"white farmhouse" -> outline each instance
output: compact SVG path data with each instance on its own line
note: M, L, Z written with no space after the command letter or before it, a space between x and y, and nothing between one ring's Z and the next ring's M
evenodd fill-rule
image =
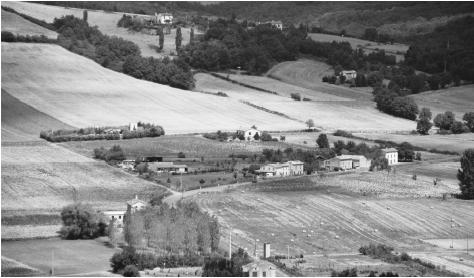
M124 216L126 212L127 211L106 211L104 212L103 213L110 223L110 221L114 221L114 225L119 228L123 227Z
M393 148L384 148L386 149L382 149L382 153L383 152L385 157L388 161L388 165L393 165L398 164L398 153L397 149Z
M280 163L268 164L263 166L258 170L256 172L262 175L269 177L283 177L290 176L303 175L304 173L304 162L298 161L289 161L285 163Z
M257 130L258 129L252 127L252 128L246 131L245 130L244 137L246 141L255 141L255 135L258 134L258 138L262 137L261 136L261 132Z
M141 210L147 206L146 202L139 199L138 200L138 196L136 194L135 198L129 201L127 201L127 211L129 211L132 213L136 212L137 211Z
M345 169L343 170L356 169L367 169L370 167L371 161L372 160L368 160L365 156L359 155L341 155L330 159L325 160L324 163L324 167L328 170L333 170L336 168Z
M118 165L123 169L133 170L135 166L135 160L124 160Z
M155 17L156 23L161 24L172 24L173 22L173 15L169 13L155 13Z
M340 75L345 77L346 82L347 81L355 79L357 76L357 72L354 70L350 70L346 71L342 71Z

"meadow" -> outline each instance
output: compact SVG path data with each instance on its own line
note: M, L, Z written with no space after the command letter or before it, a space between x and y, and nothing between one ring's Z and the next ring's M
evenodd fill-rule
M215 92L222 91L231 98L235 98L246 101L258 106L281 113L291 118L304 122L308 119L313 119L317 128L332 130L341 129L365 131L380 132L403 131L414 129L415 122L390 116L376 110L373 102L347 101L295 101L288 97L270 94L241 86L204 73L195 74L196 84L196 90ZM275 82L270 79L266 79L266 85ZM333 88L339 91L343 91L347 88L339 86L341 88ZM244 78L255 78L253 77L241 77ZM260 76L260 81L264 78Z
M43 35L49 38L53 39L57 39L57 33L37 25L27 20L16 14L5 11L2 8L1 13L1 31L8 31L16 35L30 35L30 36L34 35L39 36Z
M74 275L83 276L88 274L94 276L109 276L110 265L109 261L112 256L118 249L106 247L103 243L95 240L62 240L58 238L40 239L16 241L6 241L2 242L2 258L5 257L27 265L32 268L40 271L42 276L48 276L51 269L52 259L54 253L54 275ZM2 273L3 271L3 262L2 264Z
M414 95L413 98L419 107L425 107L430 108L434 118L437 114L449 111L453 112L456 116L456 120L462 120L463 115L468 112L474 112L473 102L474 104L474 85L466 85L455 87L433 91L427 91Z
M127 40L132 41L138 45L143 56L148 57L155 57L159 58L172 54L176 55L175 43L176 29L172 29L170 34L165 34L164 47L161 52L157 52L156 50L159 43L157 35L152 35L140 32L129 31L125 28L117 27L117 23L124 13L98 11L88 10L88 21L90 25L98 27L101 32L108 35L121 37ZM35 3L19 2L6 2L1 4L10 7L21 13L28 15L47 22L53 22L54 18L59 18L66 15L73 15L81 19L83 15L83 9L67 8L57 6L45 5ZM183 45L188 44L190 37L190 28L182 28Z
M391 44L379 43L371 41L355 38L343 36L334 35L319 33L310 33L309 37L315 41L328 42L336 41L337 42L350 42L352 49L363 49L367 54L374 51L380 50L384 50L388 54L395 55L398 63L398 61L404 61L404 55L410 46L398 43Z
M149 122L163 126L166 134L200 132L208 132L218 130L234 130L255 125L264 130L293 130L304 125L245 105L233 99L203 94L172 88L167 86L140 80L106 69L86 58L72 53L56 45L13 43L2 43L2 86L8 93L22 102L66 124L77 127L126 125L131 122Z

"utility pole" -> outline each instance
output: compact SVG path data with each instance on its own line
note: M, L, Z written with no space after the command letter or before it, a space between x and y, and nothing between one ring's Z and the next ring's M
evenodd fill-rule
M181 199L182 201L184 197L184 193L182 181L182 173L180 173L180 178L181 192L182 194Z
M54 250L52 250L51 263L51 276L54 276Z
M229 233L229 261L231 261L232 253L232 238L231 231L232 231L230 228Z
M289 261L289 245L287 245L287 258Z

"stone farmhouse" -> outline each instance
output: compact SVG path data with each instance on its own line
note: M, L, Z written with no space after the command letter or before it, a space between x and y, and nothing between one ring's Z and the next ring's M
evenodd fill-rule
M173 22L173 15L170 13L155 13L155 23L162 24L172 24Z
M385 157L388 161L388 165L393 165L398 164L398 150L394 148L384 148L386 149L382 149L383 154L384 152Z
M248 277L276 277L276 267L272 264L266 261L262 260L258 260L258 261L247 264L241 267L244 274L248 273Z
M147 203L145 201L138 199L138 198L137 194L134 199L127 201L127 211L129 211L132 213L141 210L146 207Z
M131 160L130 159L126 160L123 160L119 165L122 169L133 170L135 166L135 160Z
M137 194L134 199L127 201L127 210L119 211L104 211L103 213L108 220L110 221L114 221L115 226L119 228L122 228L124 223L124 217L127 211L129 211L133 213L142 209L146 207L147 203L145 201L138 199L138 198Z
M258 170L256 172L263 176L270 177L283 177L290 176L303 175L304 173L304 162L298 161L289 161L285 163L268 164L263 166Z
M341 155L330 159L324 160L324 168L327 170L344 169L342 170L359 169L366 169L370 168L371 160L369 160L365 157L361 155Z

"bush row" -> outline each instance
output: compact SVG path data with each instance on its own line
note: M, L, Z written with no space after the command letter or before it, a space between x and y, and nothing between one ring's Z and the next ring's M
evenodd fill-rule
M2 31L1 34L1 41L6 42L16 42L37 43L55 43L58 41L54 39L49 39L49 38L43 35L37 36L39 35L32 35L34 36L26 35L20 35L18 34L16 35L8 31Z

